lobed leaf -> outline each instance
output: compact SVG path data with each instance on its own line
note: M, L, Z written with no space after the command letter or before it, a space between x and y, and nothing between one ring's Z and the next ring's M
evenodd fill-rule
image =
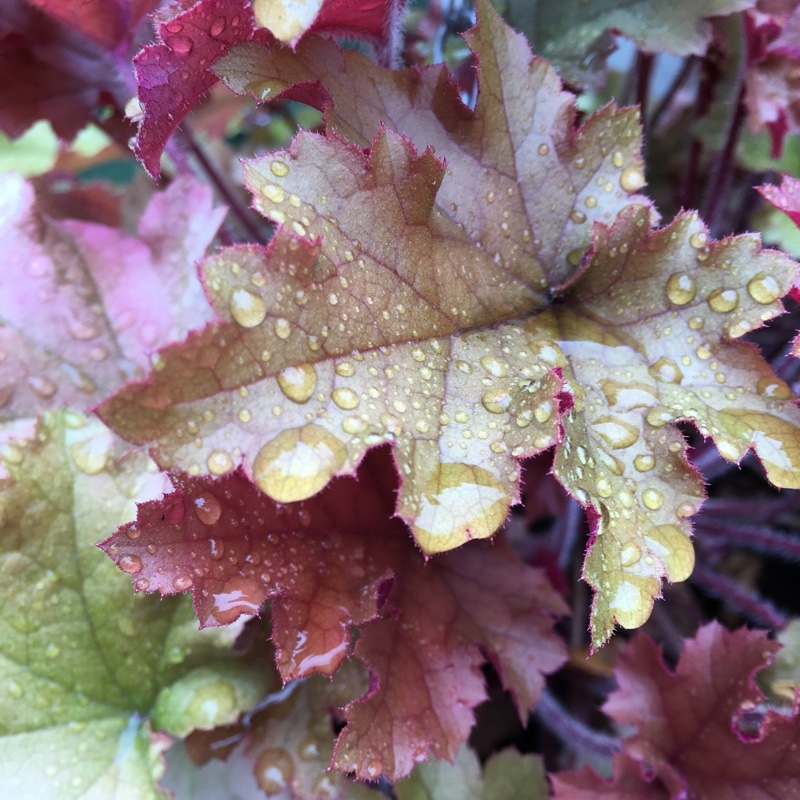
M355 653L374 675L367 695L347 708L347 725L336 744L335 766L364 778L403 776L431 750L439 757L452 758L468 734L473 719L472 708L486 697L479 671L484 651L492 659L523 716L535 705L545 675L564 661L563 645L552 631L553 617L567 610L538 572L522 565L504 544L475 546L427 563L415 549L401 521L392 517L393 468L385 452L369 456L356 479L342 478L311 500L282 507L267 498L238 472L217 480L174 477L179 490L159 501L140 506L138 522L126 526L101 545L121 568L134 574L136 589L170 594L193 588L195 606L202 625L229 624L243 614L256 614L266 598L271 597L275 658L285 681L314 673L334 674L352 650L354 625L359 632Z
M268 674L230 652L236 629L197 633L190 605L180 600L136 597L103 555L90 546L102 532L135 514L135 502L158 495L166 481L142 453L127 453L97 421L89 422L73 412L49 413L40 421L34 440L17 440L4 448L4 462L10 475L0 486L0 600L4 611L0 624L0 738L0 789L3 796L50 798L151 798L166 796L154 783L163 771L160 755L170 742L165 735L152 733L151 725L174 732L229 722L256 701L267 687ZM164 703L170 693L182 695L181 704Z
M657 647L648 637L637 635L620 658L616 670L619 688L606 702L605 711L618 723L633 726L638 730L622 742L627 752L659 776L675 798L682 792L691 796L718 796L749 800L766 796L790 797L800 789L800 762L797 755L800 721L795 711L788 717L772 710L765 711L756 732L745 733L739 723L742 712L758 708L764 699L752 677L770 663L780 645L768 641L764 632L741 630L730 633L715 622L702 628L695 638L687 641L674 673L665 667ZM581 797L569 793L555 795L560 798Z

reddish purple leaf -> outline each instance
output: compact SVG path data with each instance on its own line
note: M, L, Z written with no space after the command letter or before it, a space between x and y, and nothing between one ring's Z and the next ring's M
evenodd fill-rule
M137 590L171 594L193 588L196 609L202 625L228 624L243 614L255 614L266 598L273 598L272 619L278 666L285 681L318 672L332 675L351 651L352 626L360 626L356 655L370 667L372 677L369 695L347 708L348 725L337 743L335 765L367 779L386 774L391 780L404 775L431 750L437 758L453 758L473 724L473 708L487 697L479 669L488 653L524 716L535 704L545 675L564 662L564 647L552 631L553 619L567 609L539 572L520 563L504 543L476 543L426 563L402 522L392 516L396 481L387 450L371 451L356 478L341 478L309 501L282 506L271 501L238 472L219 479L174 477L178 490L161 501L140 505L138 521L124 527L101 545L121 569L132 574Z
M584 766L580 771L555 773L550 778L554 791L553 800L593 800L600 798L607 800L677 800L671 791L654 775L645 775L640 764L624 752L614 755L614 774L612 780L604 780L590 766Z

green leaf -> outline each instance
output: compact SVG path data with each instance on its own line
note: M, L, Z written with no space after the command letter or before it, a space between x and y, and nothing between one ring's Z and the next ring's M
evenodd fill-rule
M465 745L460 750L453 765L442 759L418 765L409 777L397 783L394 787L398 800L513 800L524 797L530 800L543 800L549 796L543 766L539 757L530 755L522 755L512 750L501 751L490 758L482 771L477 755Z
M250 666L230 651L236 628L198 632L191 603L179 598L157 599L131 593L128 581L92 543L135 515L135 502L151 498L167 487L144 453L131 453L98 423L69 412L49 412L40 420L34 440L16 440L4 448L4 461L10 476L0 485L0 601L4 611L0 624L0 794L7 797L34 796L38 798L153 798L165 796L154 782L163 770L159 755L170 742L163 734L153 734L147 718L155 707L159 712L152 722L178 735L192 727L232 721L263 694L272 673ZM182 696L183 704L168 701L169 694Z
M704 54L712 36L710 17L722 16L753 7L755 0L674 0L670 2L655 0L568 0L556 3L546 0L510 0L508 16L511 24L527 35L537 53L552 61L565 81L578 85L602 85L602 73L607 55L615 49L613 31L633 40L639 49L649 52L666 52L683 56Z

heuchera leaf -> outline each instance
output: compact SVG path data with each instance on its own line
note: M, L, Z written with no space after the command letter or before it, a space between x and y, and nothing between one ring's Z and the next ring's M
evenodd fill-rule
M645 775L641 764L627 753L615 753L613 760L613 777L608 780L601 779L591 767L585 766L578 772L568 772L554 773L549 776L553 787L553 800L593 800L597 798L604 800L679 800L661 780L660 776L652 774Z
M111 104L122 110L130 93L125 80L110 51L76 29L62 23L23 0L4 0L0 20L0 71L3 76L3 89L0 93L0 129L13 138L18 137L37 121L48 119L59 137L70 140L92 119L92 113L98 106ZM126 129L120 113L108 126L121 136ZM62 7L73 7L77 4L60 3Z
M472 708L486 697L479 669L486 653L496 665L523 718L536 702L545 673L555 670L565 658L562 642L552 631L553 618L567 609L539 572L521 564L504 543L481 543L426 563L413 544L403 523L392 515L394 472L385 450L369 455L357 478L341 478L310 501L283 506L272 502L238 472L219 479L174 477L179 491L140 507L137 522L126 526L101 545L121 568L133 573L137 589L170 594L193 587L196 611L203 625L228 624L243 614L255 614L266 598L272 597L273 644L284 681L320 672L331 676L351 651L353 626L359 630L355 653L374 675L367 696L347 707L347 724L336 746L335 765L364 778L401 777L431 750L437 758L454 758L473 721Z
M700 478L686 462L683 436L670 422L690 420L733 462L754 448L775 485L800 486L798 414L789 391L752 346L730 342L783 311L779 299L795 282L796 266L779 252L762 252L755 236L712 242L695 214L685 212L663 230L652 230L654 212L636 192L644 183L635 112L606 108L574 133L571 96L561 91L554 72L484 4L479 5L479 27L467 36L478 58L481 90L474 113L462 105L442 68L403 72L377 71L358 53L343 54L330 43L304 39L293 56L287 48L241 45L216 67L236 90L304 99L325 108L330 135L299 134L290 151L245 163L245 175L257 208L282 227L268 249L237 247L204 262L206 286L223 321L160 353L149 382L127 386L99 409L105 420L131 442L152 442L156 461L196 473L225 474L240 464L266 494L284 503L316 494L334 474L352 471L369 446L391 440L402 479L397 507L426 553L446 550L493 533L517 496L518 459L558 443L554 474L591 513L594 533L583 574L596 591L591 621L595 648L609 637L616 622L632 628L646 621L663 578L682 581L692 570L689 520L704 497ZM336 134L370 145L366 155Z
M756 188L759 193L773 206L787 215L796 226L800 227L800 180L790 175L783 175L780 186L766 184ZM795 283L791 293L795 300L800 300L800 288ZM796 342L794 350L795 355L800 354L800 348Z
M614 32L633 40L640 50L650 52L666 52L684 56L704 54L711 39L712 29L709 17L728 15L755 6L755 0L680 0L667 3L654 0L570 0L554 3L547 0L509 0L509 20L512 25L526 34L531 42L535 52L551 60L564 80L579 85L602 85L606 56L616 48Z
M638 731L622 741L626 751L657 773L670 787L672 796L721 797L749 800L766 797L792 797L800 791L800 717L795 710L790 717L769 709L765 712L756 733L744 733L739 723L742 712L756 710L765 699L753 680L755 674L771 662L780 645L767 640L766 632L741 630L729 632L715 622L701 629L695 638L687 641L674 673L665 668L656 645L644 635L636 636L620 658L615 672L619 687L603 708L619 724L635 726ZM565 794L564 798L581 796Z
M163 770L159 755L170 742L163 734L153 734L150 726L176 732L232 721L262 696L270 673L233 654L231 647L237 629L197 632L190 604L176 598L134 597L128 584L92 544L106 531L135 514L135 502L157 496L166 482L143 453L130 453L97 421L88 422L74 412L48 412L39 424L34 440L18 440L4 448L4 461L10 477L0 484L0 679L0 793L4 797L130 799L164 797L153 781ZM183 703L164 703L164 693L180 693Z
M495 754L487 761L483 769L476 754L466 746L462 746L452 764L445 761L430 762L418 765L410 776L397 783L394 790L398 800L513 800L524 797L530 800L545 800L548 796L547 785L539 756L522 755L512 750L505 750Z
M136 238L117 228L72 220L55 221L38 210L33 187L12 173L0 178L3 208L0 235L7 249L0 271L4 291L0 292L0 348L5 356L0 363L0 416L5 420L36 415L45 409L68 405L83 410L147 366L147 352L185 335L189 329L212 316L192 264L205 253L226 211L214 205L211 190L190 179L178 179L165 192L155 194L140 219Z

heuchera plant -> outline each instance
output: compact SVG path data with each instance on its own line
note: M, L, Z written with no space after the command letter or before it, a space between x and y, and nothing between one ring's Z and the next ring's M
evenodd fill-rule
M5 0L1 25L0 158L46 147L26 130L43 119L61 139L44 174L11 170L1 177L0 226L4 248L0 302L0 598L0 787L2 796L46 798L517 798L791 797L800 792L796 598L797 496L800 480L796 297L800 297L800 147L794 123L800 6L792 0L488 2L403 4L402 0L209 0L168 2ZM66 144L88 124L101 149Z

